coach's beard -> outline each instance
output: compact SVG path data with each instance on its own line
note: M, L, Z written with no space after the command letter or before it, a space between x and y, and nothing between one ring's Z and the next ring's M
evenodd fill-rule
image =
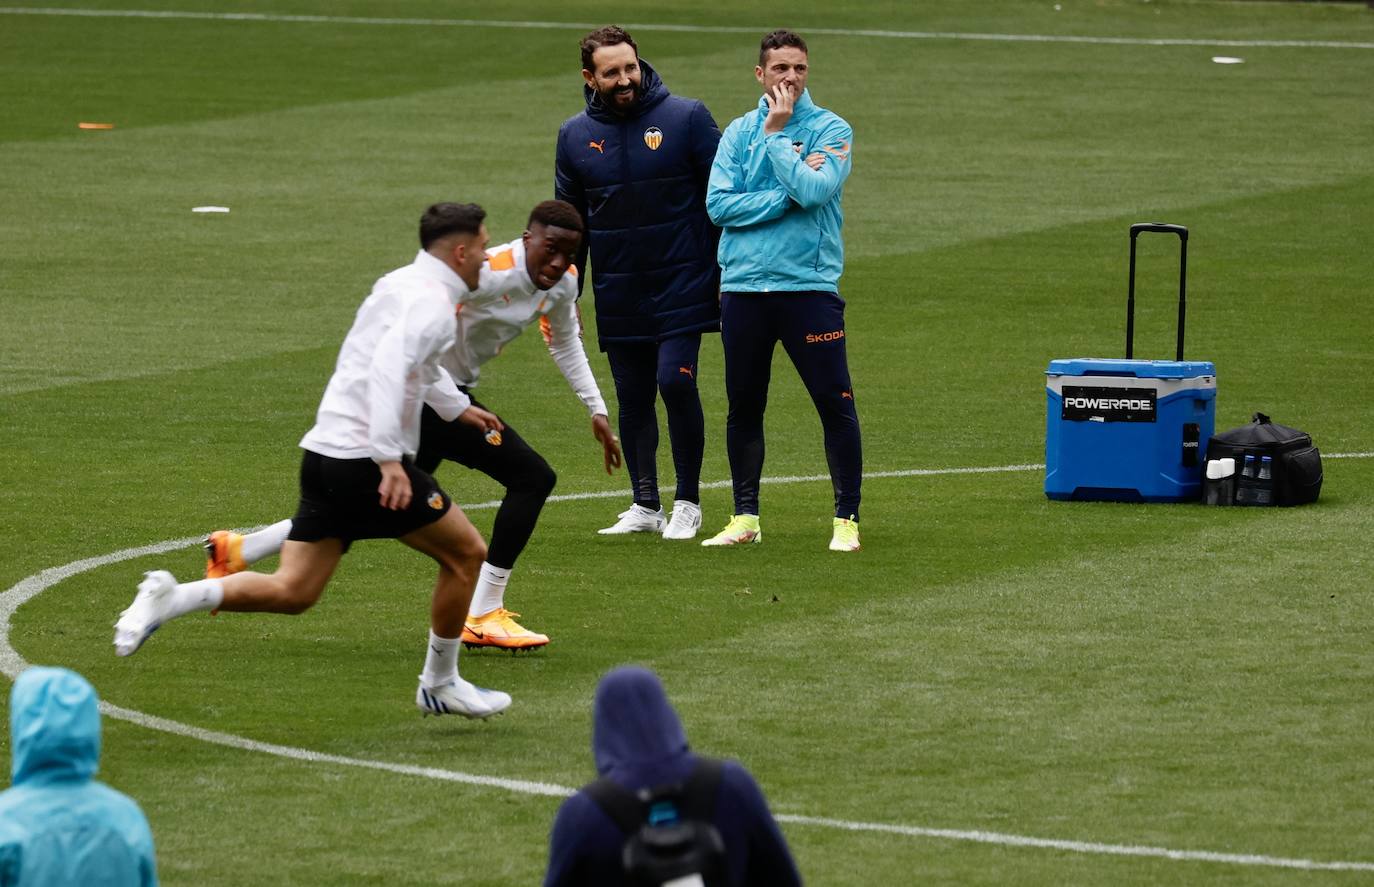
M634 83L622 88L614 88L601 94L602 101L605 106L613 110L623 112L633 109L637 105L643 91Z

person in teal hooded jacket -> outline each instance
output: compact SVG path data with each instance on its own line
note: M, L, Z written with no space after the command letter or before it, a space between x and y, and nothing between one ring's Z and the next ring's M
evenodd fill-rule
M763 422L774 346L780 341L802 379L821 418L835 501L830 550L857 551L862 454L859 424L847 362L844 303L837 290L844 262L841 196L852 167L852 129L841 117L815 104L806 88L810 57L804 39L789 30L777 30L763 37L755 75L765 92L756 109L729 124L719 144L707 186L707 215L720 228L721 306L728 411L726 439L734 496L734 516L721 532L701 544L713 546L760 542L759 489L764 457Z
M0 794L0 887L56 887L60 885L98 885L102 887L145 887L157 884L153 840L147 820L138 805L127 796L93 779L99 765L101 726L95 690L85 678L67 669L36 667L22 673L13 686L10 699L12 786Z

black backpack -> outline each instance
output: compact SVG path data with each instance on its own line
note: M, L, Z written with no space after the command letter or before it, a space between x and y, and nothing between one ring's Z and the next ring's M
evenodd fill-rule
M722 773L722 762L704 757L686 782L630 792L606 777L594 781L584 789L615 822L625 836L622 852L622 862L627 884L637 887L661 887L666 884L699 885L722 887L727 884L724 842L711 821Z
M1273 504L1288 506L1316 502L1321 489L1323 478L1320 454L1308 433L1272 422L1267 415L1256 412L1250 424L1214 435L1208 442L1206 456L1208 460L1231 457L1236 459L1236 470L1239 475L1245 455L1272 457L1273 475Z

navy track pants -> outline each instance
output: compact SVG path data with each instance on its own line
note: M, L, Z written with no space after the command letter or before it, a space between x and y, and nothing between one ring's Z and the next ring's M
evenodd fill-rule
M825 292L788 292L784 293L724 293L722 297L722 335L725 357L725 378L729 407L725 440L731 468L736 514L759 514L759 487L764 461L764 419L774 346L780 341L801 378L822 421L825 452L834 491L835 517L858 519L862 473L861 436L845 349L844 301L838 294Z
M659 431L655 400L660 394L664 403L676 480L676 499L698 503L701 466L704 454L704 418L697 383L697 364L702 334L695 333L671 337L660 342L609 344L605 348L616 391L619 408L618 423L620 437L635 504L654 510L661 508L656 459Z

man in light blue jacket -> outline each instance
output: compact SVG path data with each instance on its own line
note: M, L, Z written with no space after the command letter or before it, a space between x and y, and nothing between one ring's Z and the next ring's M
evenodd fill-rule
M857 551L862 456L860 432L845 350L844 302L837 291L843 264L841 195L851 169L852 129L841 117L814 104L806 87L810 59L805 41L793 32L778 29L763 38L755 76L765 91L757 109L735 120L726 128L716 154L707 190L707 215L722 229L718 257L722 272L722 331L729 408L726 439L735 499L734 516L721 532L702 543L709 547L761 541L758 495L764 456L763 422L773 350L779 340L802 378L822 420L826 455L836 498L830 550Z
M101 727L95 690L82 676L63 668L35 668L24 671L13 686L10 701L12 787L0 794L0 887L56 887L60 885L102 885L106 887L146 887L157 884L152 834L144 814L133 800L93 779L100 757Z

